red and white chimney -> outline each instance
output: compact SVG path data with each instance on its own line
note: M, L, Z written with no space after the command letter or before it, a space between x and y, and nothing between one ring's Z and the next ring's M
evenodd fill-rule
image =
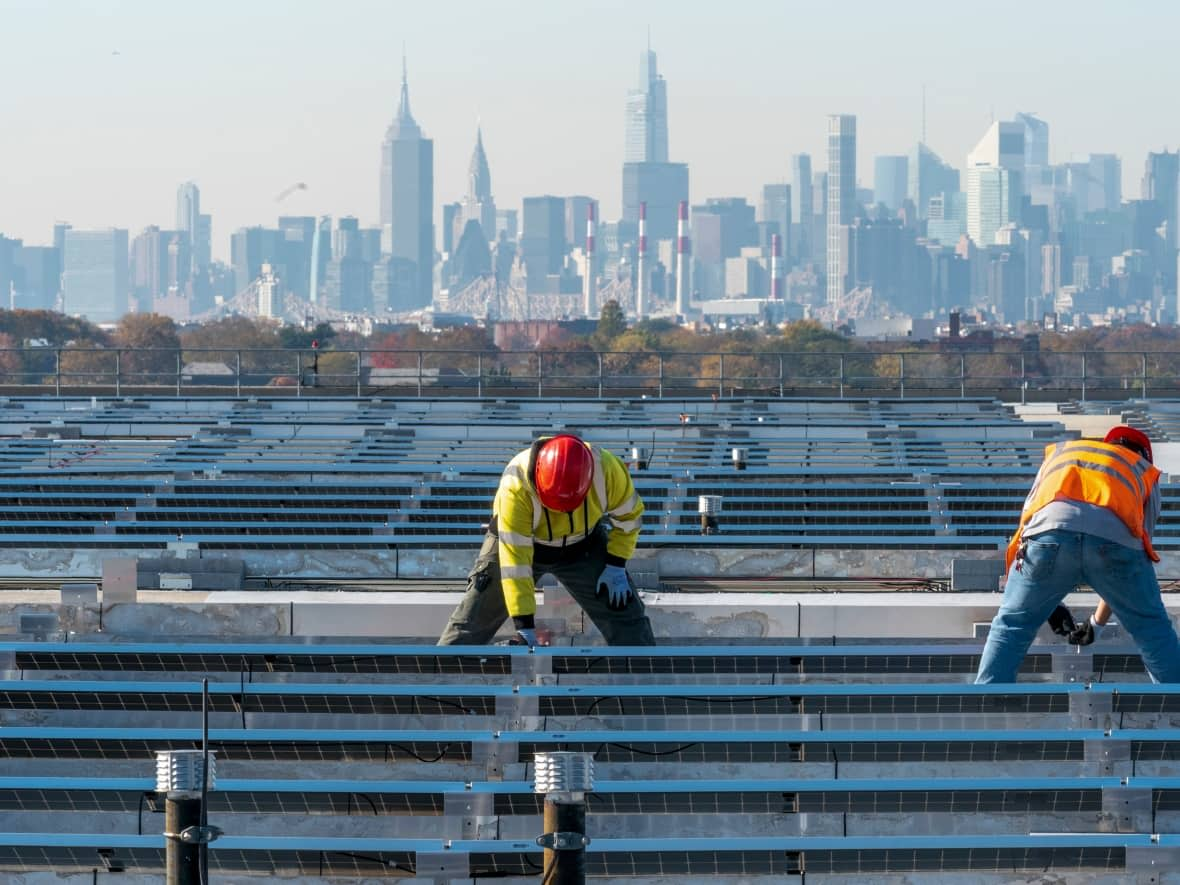
M637 319L641 320L645 317L647 308L648 286L646 218L646 202L640 202L639 207L637 265L636 303L635 310Z
M688 231L688 201L680 201L678 209L676 278L676 313L682 317L687 317L689 310L689 283L691 247L691 243Z

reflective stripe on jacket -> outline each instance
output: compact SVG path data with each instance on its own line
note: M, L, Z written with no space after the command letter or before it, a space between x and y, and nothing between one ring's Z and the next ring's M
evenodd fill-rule
M1145 551L1152 561L1159 561L1144 526L1144 512L1161 472L1151 463L1125 447L1092 440L1075 440L1046 446L1045 459L1023 506L1020 523L1007 548L1006 568L1010 568L1018 552L1024 527L1035 513L1056 500L1070 500L1105 507L1121 519L1131 533L1141 540Z
M634 552L642 523L643 502L636 492L625 463L609 451L590 446L594 459L593 480L584 504L571 513L549 510L541 504L528 473L535 446L516 455L508 464L502 476L493 504L493 517L498 535L498 554L503 591L509 616L536 614L533 574L534 544L558 549L583 541L605 516L610 526L607 547L607 557L623 564Z

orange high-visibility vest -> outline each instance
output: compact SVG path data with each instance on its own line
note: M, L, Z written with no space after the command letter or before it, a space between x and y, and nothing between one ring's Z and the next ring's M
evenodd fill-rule
M1144 528L1144 512L1161 472L1145 459L1125 447L1092 440L1074 440L1047 446L1044 461L1024 504L1019 525L1007 548L1006 568L1010 568L1018 552L1024 527L1034 514L1049 504L1061 500L1071 500L1105 507L1120 518L1134 536L1140 539L1149 558L1156 563L1159 559Z

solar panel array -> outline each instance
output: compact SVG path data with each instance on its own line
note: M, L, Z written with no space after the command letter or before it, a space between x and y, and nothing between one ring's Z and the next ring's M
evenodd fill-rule
M201 747L202 678L209 679L209 738L219 764L209 815L226 834L209 848L212 881L288 876L309 883L415 877L421 881L537 881L543 875L541 800L532 790L534 753L571 749L593 755L598 775L589 801L588 873L606 882L875 882L897 874L921 882L1013 880L1134 881L1180 865L1180 688L1150 685L1135 650L1107 639L1086 650L1038 645L1024 661L1020 686L973 687L981 647L974 641L799 644L640 649L590 647L453 649L326 639L143 642L102 635L0 645L0 878L45 871L110 880L164 870L163 806L152 776L156 751ZM502 464L536 434L571 429L629 459L645 504L645 544L991 549L1005 542L1046 443L1067 435L1056 421L1026 422L991 400L142 400L0 400L0 488L10 505L0 523L0 547L146 549L182 539L208 549L357 549L470 547L479 543ZM696 498L723 496L720 532L702 537ZM1180 525L1165 511L1158 547L1180 542Z
M1066 435L1059 423L1023 421L991 400L668 401L454 400L313 400L255 402L226 400L0 401L0 462L0 492L10 504L0 524L0 547L83 547L103 549L160 549L181 539L210 550L435 548L478 544L503 463L538 433L572 430L626 458L642 448L633 476L646 504L644 538L649 545L766 545L994 549L1005 543L1046 443ZM701 495L721 495L722 511L718 532L702 537L698 502ZM1180 521L1165 510L1156 546L1180 545ZM734 468L733 449L742 450L744 469Z
M1062 647L1035 646L1016 686L972 686L979 644L733 646L664 648L448 648L360 642L143 642L100 638L0 644L5 676L0 696L0 873L94 871L94 877L162 873L164 859L163 806L152 777L156 751L201 747L202 678L208 680L209 742L217 756L218 786L210 795L210 821L226 832L208 852L212 877L292 876L310 883L411 876L446 882L491 877L533 882L541 872L541 797L533 793L533 754L558 749L590 753L596 761L595 788L588 798L588 874L609 881L739 882L845 875L867 882L890 873L934 883L960 873L998 882L1014 875L1053 875L1075 883L1127 875L1173 857L1180 800L1180 731L1171 722L1180 705L1180 687L1151 685L1130 648L1100 644L1085 653L1087 669L1117 681L1066 681Z

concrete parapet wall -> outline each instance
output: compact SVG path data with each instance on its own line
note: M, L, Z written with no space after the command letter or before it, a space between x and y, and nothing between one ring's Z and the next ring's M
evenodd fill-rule
M56 591L0 591L0 635L22 635L22 615L57 615L57 633L102 634L148 640L171 637L280 638L287 636L401 638L430 642L440 634L461 593L457 591L349 592L274 591L228 592L141 591L137 602L81 606L61 605ZM667 641L740 641L809 638L972 639L978 625L991 622L1001 594L891 591L847 592L675 593L650 592L643 595L657 638ZM539 593L538 628L550 632L555 643L601 641L596 629L559 587ZM1087 612L1097 601L1093 593L1074 593L1066 601L1077 612ZM1164 599L1175 620L1180 615L1180 599L1169 595ZM1103 639L1115 640L1120 632L1114 626L1103 633ZM1046 641L1058 641L1045 632Z

